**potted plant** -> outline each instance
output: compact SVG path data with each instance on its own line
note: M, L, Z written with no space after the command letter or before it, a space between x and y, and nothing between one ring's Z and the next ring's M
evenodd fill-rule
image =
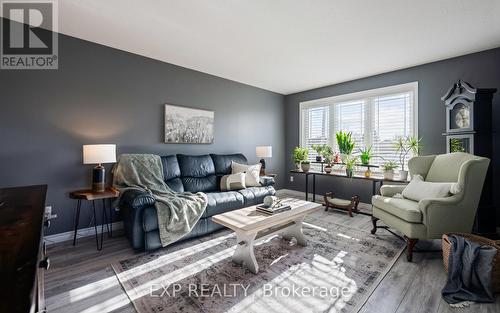
M415 156L417 156L420 148L420 143L421 139L416 138L412 136L407 136L405 137L399 137L395 144L396 152L398 153L399 161L401 168L399 172L400 178L402 180L407 180L408 172L405 168L405 160L407 155L411 152Z
M372 147L371 145L369 148L367 148L359 149L360 153L360 159L362 164L364 165L368 165L372 156L372 151L371 153Z
M395 170L398 166L396 162L392 161L388 161L382 165L382 167L384 171L384 179L391 180L395 179L394 178L394 168Z
M296 166L296 169L300 170L302 167L302 165L301 164L306 161L307 161L309 166L310 166L310 164L308 160L308 152L309 152L307 148L299 147L295 147L293 151L293 160Z
M331 166L333 155L333 149L328 145L324 145L324 146L321 153L322 153L322 157L324 158L324 164L325 162L323 169L326 173L330 173L332 170L332 166Z
M318 162L322 162L323 160L323 152L326 146L325 144L319 145L314 144L310 147L317 152L316 161Z
M342 158L342 155L350 155L352 152L354 148L354 142L352 139L352 132L339 131L336 133L336 137L337 143L339 147L339 151Z
M345 155L342 161L343 161L344 164L346 169L346 176L350 178L353 176L353 170L355 166L358 159L358 158L359 157L348 154L350 155Z
M301 168L303 172L308 172L310 169L310 161L306 160L305 160L301 162Z

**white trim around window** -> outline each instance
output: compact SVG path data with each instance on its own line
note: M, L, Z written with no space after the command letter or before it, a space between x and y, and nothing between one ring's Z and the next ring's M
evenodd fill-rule
M412 82L403 84L318 99L307 101L300 103L299 132L300 147L309 146L313 143L324 143L335 146L335 132L344 128L358 129L357 144L356 151L361 145L368 146L377 143L378 152L382 154L389 144L377 141L377 137L382 137L384 133L388 134L397 133L398 131L392 123L384 124L380 121L384 118L387 123L387 116L393 112L404 119L401 123L401 132L418 138L418 82ZM399 98L399 104L402 108L391 111L390 97ZM314 151L309 157L314 159ZM386 156L391 153L386 150ZM386 138L384 142L391 142ZM380 105L385 101L385 105Z

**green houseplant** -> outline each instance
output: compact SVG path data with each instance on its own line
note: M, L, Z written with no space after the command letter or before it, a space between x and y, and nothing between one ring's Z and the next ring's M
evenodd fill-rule
M317 153L316 160L317 162L321 162L323 159L323 152L325 148L328 145L322 144L314 144L310 147Z
M383 164L382 167L384 175L384 179L393 180L394 178L394 170L399 167L398 166L396 162L392 161L388 161Z
M360 159L362 164L364 165L368 165L372 156L372 146L371 146L368 148L359 149L360 155Z
M407 156L410 152L415 156L417 156L420 148L421 139L411 136L407 136L405 137L399 137L395 144L396 152L398 153L399 161L401 168L399 173L401 180L407 180L408 172L405 168L405 160Z
M358 156L351 155L349 154L350 155L345 155L342 161L343 161L344 164L346 169L346 176L350 178L353 176L353 170L355 166L358 159Z
M354 148L355 143L352 139L352 133L350 132L342 131L338 131L336 134L336 138L339 149L341 155L350 155L352 152Z
M301 165L302 163L307 161L309 165L308 156L308 154L309 152L307 148L299 147L295 147L292 153L293 160L296 166L296 169L301 169Z
M333 155L334 155L332 147L326 144L322 152L322 155L324 159L325 164L323 169L326 173L330 173L332 170L332 166L331 164L333 160Z

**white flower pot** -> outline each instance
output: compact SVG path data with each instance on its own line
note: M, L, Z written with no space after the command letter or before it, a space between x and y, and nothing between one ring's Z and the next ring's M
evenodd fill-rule
M309 163L307 164L302 163L301 166L302 171L304 172L308 172L310 169L310 165Z
M393 180L394 178L394 171L392 170L388 171L384 171L384 179L389 180Z
M400 170L399 172L399 176L400 180L405 181L407 180L408 176L408 171L404 170Z

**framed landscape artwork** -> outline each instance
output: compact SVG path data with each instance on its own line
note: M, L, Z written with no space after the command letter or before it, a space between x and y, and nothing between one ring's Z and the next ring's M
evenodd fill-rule
M203 110L167 104L165 104L165 143L176 143L199 144L208 144L213 143L214 137L214 111Z

